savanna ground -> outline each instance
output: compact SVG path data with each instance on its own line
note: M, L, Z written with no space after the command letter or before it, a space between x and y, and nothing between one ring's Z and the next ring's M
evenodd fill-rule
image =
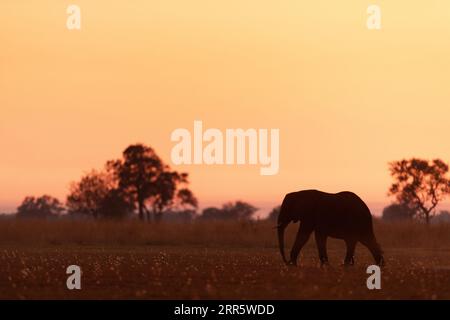
M356 251L356 266L343 268L342 261L346 251L343 241L328 239L328 250L331 266L320 269L313 235L303 250L299 267L287 267L282 262L278 251L276 234L272 223L264 222L245 223L227 222L176 224L151 224L135 222L39 221L0 220L0 299L7 299L192 299L450 299L450 225L427 226L413 223L387 224L379 222L375 224L376 235L385 252L386 266L382 270L382 290L368 290L366 286L366 269L373 261L366 248L358 244ZM73 263L82 267L82 289L69 291L66 286L66 267ZM289 251L298 226L288 228L287 241Z

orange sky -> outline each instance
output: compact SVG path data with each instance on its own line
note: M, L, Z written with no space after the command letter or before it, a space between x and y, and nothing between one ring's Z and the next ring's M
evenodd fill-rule
M122 150L130 143L142 142L152 146L165 161L170 163L171 133L176 128L192 128L193 120L202 120L205 128L280 128L280 171L276 176L259 176L259 166L171 166L191 173L191 186L203 206L241 198L264 208L277 204L287 192L309 187L331 192L350 189L362 196L376 213L390 201L386 196L390 181L386 162L412 156L450 160L449 124L450 110L450 1L366 1L230 0L226 1L192 0L109 1L1 0L0 8L0 211L11 210L27 195L53 194L63 200L70 183L92 168L100 168L106 160L119 157ZM82 30L70 32L66 27L66 7L73 3L81 7ZM376 31L366 29L367 5L378 3L382 11L382 30Z

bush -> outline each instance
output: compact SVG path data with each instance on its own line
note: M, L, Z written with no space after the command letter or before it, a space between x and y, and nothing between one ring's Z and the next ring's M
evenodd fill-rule
M386 221L393 221L410 220L414 217L415 213L416 212L407 206L402 204L392 204L385 208L384 209L382 215L382 219Z

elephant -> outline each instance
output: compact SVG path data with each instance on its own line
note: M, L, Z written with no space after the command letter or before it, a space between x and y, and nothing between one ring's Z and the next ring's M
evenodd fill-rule
M354 253L357 242L361 243L369 249L377 265L384 265L383 252L374 235L371 212L364 201L353 192L346 191L333 194L315 190L304 190L287 194L282 203L277 223L279 248L283 261L289 265L297 265L297 259L301 249L307 242L312 232L314 232L321 265L329 265L326 247L327 236L345 240L347 250L343 265L354 265ZM291 222L295 223L301 221L295 241L290 253L290 261L286 259L284 251L284 232L287 225Z

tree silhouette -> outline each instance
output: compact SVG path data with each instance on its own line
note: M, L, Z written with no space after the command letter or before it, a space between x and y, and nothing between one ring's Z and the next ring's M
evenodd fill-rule
M178 184L183 183L187 183L187 174L180 174L175 171L162 171L158 176L155 182L155 188L156 192L150 196L149 201L152 207L152 210L155 216L155 220L159 221L162 215L165 208L171 205L175 197Z
M35 197L29 196L24 199L22 203L17 209L17 216L23 218L48 218L55 217L61 214L64 210L63 206L58 199L55 198L48 195L44 195L40 197Z
M222 210L218 208L214 207L210 207L203 209L202 213L199 218L203 220L216 220L228 218L229 217L225 217Z
M442 210L434 217L432 222L435 223L450 223L450 211L446 210Z
M386 221L400 221L411 220L414 216L416 212L408 206L404 204L399 204L395 203L390 205L383 209L382 215L382 219Z
M104 172L94 170L82 177L80 181L72 184L66 201L70 213L80 213L90 215L94 217L113 218L124 217L137 209L139 218L143 221L145 217L150 221L150 213L154 214L155 220L160 220L163 212L175 206L180 206L185 210L197 208L198 202L194 195L186 186L188 182L188 174L170 170L169 166L165 165L152 148L141 144L135 144L127 147L124 151L121 159L107 161Z
M164 216L163 219L164 221L177 222L181 222L185 223L190 222L196 217L196 212L197 211L188 209L184 210L173 210L169 209L164 212Z
M436 207L450 192L450 181L446 176L449 169L448 165L438 158L430 161L415 158L411 158L413 159L397 161L389 163L390 174L394 178L394 182L391 186L388 194L396 197L398 203L405 205L415 211L417 216L425 220L428 225Z
M149 216L149 212L144 203L152 196L157 194L156 181L163 170L163 165L161 160L156 154L152 148L139 144L135 145L131 145L124 150L122 159L110 161L107 164L108 169L115 175L119 182L119 187L129 198L131 202L137 204L139 218L144 221L144 212Z
M139 218L144 221L145 215L150 222L150 215L152 211L156 220L160 220L162 214L164 210L172 206L179 195L186 197L186 191L179 193L182 189L178 192L179 187L188 183L188 174L171 171L170 167L164 164L152 148L141 144L137 144L128 146L123 153L122 159L107 162L108 171L112 173L116 178L118 182L118 188L129 203L133 204L137 207ZM196 205L196 201L192 200L191 203ZM191 198L195 199L191 191Z
M126 198L117 187L117 183L112 175L106 171L100 172L94 170L82 177L80 181L71 185L70 189L70 193L67 198L66 203L70 213L77 213L84 214L98 218L116 218L125 217L128 213L134 209L133 205L128 202Z
M70 193L67 197L66 204L69 210L69 213L78 213L91 215L95 218L98 218L104 200L112 188L113 181L108 174L94 170L91 171L91 172L82 177L80 181L76 183L72 183L70 187Z
M112 219L119 219L127 217L133 210L134 206L127 201L127 199L121 191L120 189L111 189L106 195L101 204L99 211L99 216L103 218Z
M258 209L250 204L242 201L238 201L234 202L229 202L224 204L221 209L213 207L205 208L202 212L200 219L211 220L250 220L253 215Z
M267 218L267 220L272 221L276 221L280 212L281 208L281 206L276 206L278 207L274 207L269 214Z
M179 204L182 208L186 210L186 207L198 208L198 201L197 199L192 192L192 191L186 188L183 188L178 191L177 196L178 201L179 199Z
M230 216L232 219L243 220L249 220L258 209L250 204L242 201L238 201L234 202L229 202L223 205L222 209L226 215Z

